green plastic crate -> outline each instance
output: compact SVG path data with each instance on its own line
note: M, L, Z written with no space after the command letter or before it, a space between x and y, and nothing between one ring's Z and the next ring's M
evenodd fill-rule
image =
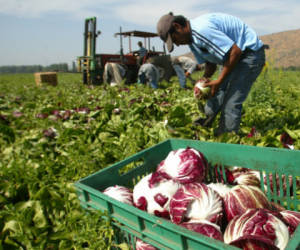
M160 249L239 249L186 229L161 218L151 215L132 206L117 201L101 193L105 188L115 185L123 185L128 187L132 187L139 181L141 177L154 171L160 161L164 159L170 151L181 148L192 147L202 152L208 161L210 166L220 165L222 170L226 166L239 166L258 170L262 173L268 174L272 173L275 181L275 174L284 175L291 175L293 178L293 184L292 191L296 195L296 177L300 175L300 151L284 149L260 147L232 144L208 142L179 139L170 139L137 153L130 157L80 180L75 183L79 200L84 208L106 211L113 220L115 225L118 229L121 241L125 241L132 245L134 250L134 238L136 237ZM291 197L289 188L287 194L283 196L282 187L282 183L280 180L280 194L278 195L275 187L274 193L266 192L268 199L285 205L287 209L299 211L300 201L297 197ZM293 235L290 239L286 249L298 249L300 242L300 227L298 227ZM216 180L215 171L209 171L208 178L210 183ZM269 181L267 184L267 190L271 190ZM264 189L262 182L261 184L262 189ZM226 179L226 175L222 176Z

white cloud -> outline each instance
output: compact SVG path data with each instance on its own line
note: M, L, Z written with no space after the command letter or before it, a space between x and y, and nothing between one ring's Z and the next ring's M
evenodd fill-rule
M204 9L199 10L199 5L205 6L220 2L220 0L203 0L200 4L198 0L192 0L184 2L177 0L168 0L164 1L158 0L149 1L143 0L108 0L45 0L0 0L1 10L0 8L0 13L15 16L28 18L41 17L52 12L56 12L67 13L76 17L84 17L94 15L103 17L108 15L111 17L120 18L128 22L139 23L147 25L151 25L162 15L172 10L176 14L182 14L192 18L208 11Z
M70 60L81 54L82 46L82 26L77 25L88 17L97 16L99 28L103 32L96 44L101 53L114 53L119 50L119 41L113 35L121 25L125 29L141 29L147 31L155 31L158 18L172 10L175 15L180 14L190 19L209 12L225 12L239 17L256 30L260 35L300 28L300 0L247 0L239 1L227 0L190 0L186 1L178 0L66 0L0 0L0 24L3 36L3 45L0 49L0 64L26 64L43 62L43 64L55 63L59 60ZM68 20L58 29L61 33L54 37L49 36L49 30L54 30L53 24L57 25L58 22L49 22L50 19L64 20L65 16ZM21 44L14 34L24 34L24 29L34 37L36 33L41 34L38 39L23 39ZM182 54L184 50L189 51L187 47L181 46L176 48L174 54ZM162 42L158 38L152 40L158 51L162 46ZM72 46L63 46L65 54L61 50L63 43L69 44L72 40ZM133 41L132 45L135 48L137 42ZM22 17L21 22L15 17ZM126 48L126 41L124 39L124 48ZM36 25L40 20L42 25ZM5 22L1 20L11 20Z
M41 17L52 12L56 12L67 13L75 17L84 17L97 14L96 9L102 6L112 5L115 2L120 2L120 0L110 0L109 2L105 0L43 0L10 0L8 1L4 0L0 0L0 13L13 16L29 18Z
M260 35L273 33L293 29L300 29L300 19L299 14L300 9L300 1L296 0L287 0L283 1L279 0L263 0L265 1L257 0L245 1L235 1L226 5L226 11L230 13L239 17L256 30Z
M136 24L155 27L156 23L160 16L172 10L174 14L181 14L189 18L193 18L205 13L214 12L225 12L239 17L261 34L265 34L287 30L300 28L300 18L299 14L300 10L300 0L288 0L284 1L280 0L267 0L263 1L259 0L229 1L225 2L220 0L201 0L178 1L167 0L163 1L159 0L154 0L150 1L130 1L125 4L121 4L113 10L118 18L131 23Z
M158 0L153 0L151 1L146 1L141 4L137 1L138 2L132 2L128 4L120 6L116 11L117 15L124 20L149 26L151 25L155 25L158 20L162 15L166 14L171 11L176 15L180 14L189 17L195 15L195 6L200 2L196 0L190 0L183 3L180 1L168 0L164 1ZM199 12L197 9L197 16L205 11Z
M261 35L266 34L274 33L287 30L296 29L300 29L300 18L299 14L300 10L300 1L290 0L283 1L275 0L266 0L262 2L258 0L254 0L250 2L246 1L247 2L240 2L235 5L237 9L241 10L241 13L244 13L245 17L239 16L249 24Z
M187 1L171 0L154 0L150 1L142 0L52 0L0 0L0 13L13 16L28 18L43 17L44 15L61 13L61 15L66 15L70 17L82 19L91 16L101 17L103 19L114 19L122 25L122 22L130 23L155 29L156 23L160 16L170 11L176 14L181 14L189 18L193 18L205 13L219 11L226 12L238 16L255 29L258 33L263 34L299 28L300 18L298 13L300 12L300 0L263 0L225 1L217 0L191 0Z
M150 26L156 25L156 23L161 16L171 11L176 15L183 15L189 18L193 18L205 13L211 12L215 11L214 6L223 4L223 1L219 0L201 0L203 1L195 0L184 1L178 0L167 0L163 1L159 0L143 1L134 0L126 3L119 6L114 10L117 16L122 19L130 22Z

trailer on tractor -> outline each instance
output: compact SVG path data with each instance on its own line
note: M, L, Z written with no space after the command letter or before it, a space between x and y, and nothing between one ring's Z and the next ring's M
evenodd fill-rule
M132 83L136 82L139 65L138 64L139 51L132 51L131 41L132 43L132 37L144 38L144 44L147 50L147 57L151 57L152 63L163 68L165 72L163 78L168 81L173 74L174 76L174 71L171 64L170 55L166 55L165 48L161 51L155 51L154 46L151 50L150 38L159 37L156 33L141 31L136 31L136 30L124 32L123 33L120 27L120 32L114 34L120 37L120 54L96 54L96 39L102 33L96 29L97 21L96 16L91 18L86 18L84 25L84 37L83 56L79 56L77 59L78 72L82 72L82 79L84 84L93 84L95 85L103 83L103 75L104 67L107 62L112 62L126 64L128 71L126 79L126 83ZM123 38L126 38L127 36L129 40L129 51L126 53L123 52Z

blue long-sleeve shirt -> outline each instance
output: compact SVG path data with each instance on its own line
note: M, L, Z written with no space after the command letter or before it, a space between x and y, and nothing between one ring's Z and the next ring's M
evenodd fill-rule
M199 64L201 64L208 61L209 62L222 65L226 60L226 54L235 43L242 51L249 49L256 51L264 45L258 37L254 30L238 18L233 16L221 13L212 13L201 16L190 21L192 36L192 42L189 46Z

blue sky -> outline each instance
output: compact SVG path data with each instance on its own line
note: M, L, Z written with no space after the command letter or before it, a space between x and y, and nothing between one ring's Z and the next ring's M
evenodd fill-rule
M245 0L241 1L207 0L189 0L184 2L176 0L153 0L149 1L139 0L0 0L0 28L1 32L0 61L0 66L7 65L49 65L55 63L66 63L71 64L78 56L82 55L83 45L83 26L85 17L97 16L97 29L102 32L97 41L97 53L117 53L119 49L119 39L114 37L114 33L118 32L121 26L123 31L138 30L156 32L156 24L160 16L171 11L175 14L181 14L190 19L209 12L225 12L239 17L256 30L259 35L263 35L300 28L300 0L294 0ZM156 37L150 44L157 50L162 50L162 42ZM188 52L188 47L176 47L172 54L176 55ZM140 40L136 38L132 40L132 48L137 50L137 42ZM128 41L127 38L124 42L124 51L128 51Z

